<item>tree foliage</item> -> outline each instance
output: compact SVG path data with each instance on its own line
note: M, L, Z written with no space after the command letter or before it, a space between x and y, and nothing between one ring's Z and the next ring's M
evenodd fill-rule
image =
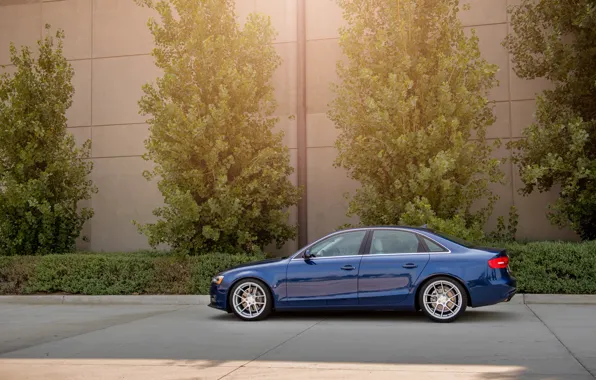
M502 180L499 160L491 158L491 148L486 139L486 128L495 121L486 92L495 85L496 66L489 64L480 56L477 36L466 37L457 16L458 0L338 0L348 25L340 30L340 44L346 58L345 62L340 62L337 69L341 84L335 86L336 97L330 106L329 116L341 133L336 142L338 153L336 165L346 168L350 177L360 182L361 186L350 201L349 215L359 215L362 224L419 224L430 223L448 230L472 229L471 234L477 235L490 212L494 197L488 188L489 183ZM473 213L473 204L480 199L489 199L488 206Z
M513 55L514 69L518 76L528 79L543 77L553 82L554 88L543 92L537 99L536 121L524 130L523 139L509 144L514 151L513 157L519 168L524 186L521 193L528 194L537 190L541 192L550 190L556 185L560 185L559 199L552 206L549 216L552 222L561 226L570 226L584 239L596 239L596 128L596 14L596 3L592 0L561 1L557 0L522 0L520 4L511 9L511 23L513 31L503 43Z
M236 22L233 0L141 0L141 4L157 10L160 21L151 20L149 24L156 46L153 52L156 64L164 72L154 85L146 84L140 106L143 113L150 115L150 136L146 143L148 160L155 162L155 170L146 174L149 179L157 177L159 188L165 198L165 206L153 211L159 220L139 227L148 237L151 245L166 243L176 249L196 254L213 251L225 252L241 250L254 253L274 241L279 246L295 236L295 227L288 224L288 207L296 204L300 193L287 178L292 172L288 148L282 143L282 134L272 130L279 119L273 116L276 106L271 78L281 61L272 44L276 35L267 17L251 14L242 29Z
M76 147L74 138L67 130L66 110L71 106L74 89L71 83L74 72L62 53L63 31L58 31L53 38L50 34L38 42L38 52L34 53L26 46L19 50L11 43L10 48L10 57L16 71L12 74L5 73L0 76L0 255L20 255L61 253L72 251L85 221L92 217L92 210L86 208L78 209L79 202L90 198L95 189L88 177L92 169L92 162L88 160L90 152L90 139L81 147Z

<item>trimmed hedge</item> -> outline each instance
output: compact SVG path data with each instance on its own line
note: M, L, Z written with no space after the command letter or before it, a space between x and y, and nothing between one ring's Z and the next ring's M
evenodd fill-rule
M264 255L248 255L208 254L200 256L190 256L136 253L127 254L73 254L38 256L22 256L0 257L0 294L25 294L60 293L94 295L159 294L208 294L211 278L220 271L239 264L264 259Z
M265 255L247 255L209 254L201 256L183 256L151 253L81 254L0 257L0 294L24 294L59 293L97 295L152 294L207 294L212 276L220 271L239 264L264 259ZM506 248L511 258L511 268L518 281L519 292L527 293L596 294L596 242L574 243L537 242L528 244L516 243L495 244Z
M510 267L518 282L519 292L524 293L549 294L596 294L596 241L578 243L556 242L509 243L505 245L511 259Z

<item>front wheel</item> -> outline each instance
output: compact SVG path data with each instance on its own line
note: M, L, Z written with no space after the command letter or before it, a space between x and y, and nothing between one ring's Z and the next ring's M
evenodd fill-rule
M457 281L447 277L437 277L424 284L419 296L419 304L428 318L435 322L447 323L456 320L465 310L467 306L467 296L464 289Z
M265 284L258 280L252 279L246 279L238 282L232 289L230 303L233 313L239 318L245 321L261 320L266 318L271 314L272 308L272 300Z

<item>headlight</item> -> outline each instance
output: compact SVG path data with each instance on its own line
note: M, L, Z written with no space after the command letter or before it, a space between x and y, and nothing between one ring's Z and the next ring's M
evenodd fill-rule
M221 284L224 278L224 276L217 276L212 279L212 283L213 283L217 285Z

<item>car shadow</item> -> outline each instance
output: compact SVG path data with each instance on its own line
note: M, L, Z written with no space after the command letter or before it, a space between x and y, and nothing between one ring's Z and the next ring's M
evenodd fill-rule
M430 322L423 312L399 311L295 311L291 312L287 311L273 313L268 320L281 321L304 321L315 320L363 322L380 321L419 323L425 323ZM487 322L502 322L516 319L515 313L505 311L479 310L470 309L460 316L456 322L474 323ZM221 313L223 314L212 315L208 318L213 320L232 321L238 319L233 313Z

